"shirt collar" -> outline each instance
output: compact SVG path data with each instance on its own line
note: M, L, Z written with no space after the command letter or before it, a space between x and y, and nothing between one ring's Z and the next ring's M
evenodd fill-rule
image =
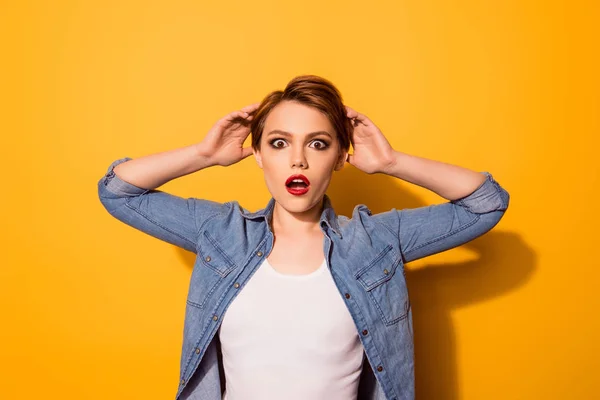
M327 194L324 194L323 210L321 214L319 224L323 226L324 222L331 229L341 238L342 236L338 221L338 218L332 205L331 200ZM266 207L255 212L248 213L242 212L242 216L247 219L257 219L264 218L267 223L271 223L275 204L275 200L272 196Z

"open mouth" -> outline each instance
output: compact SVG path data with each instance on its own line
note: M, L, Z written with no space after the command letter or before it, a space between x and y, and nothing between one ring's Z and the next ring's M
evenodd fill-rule
M310 181L304 175L298 174L300 175L292 175L287 179L285 184L287 189L289 193L296 195L301 195L306 193L309 189L310 185Z

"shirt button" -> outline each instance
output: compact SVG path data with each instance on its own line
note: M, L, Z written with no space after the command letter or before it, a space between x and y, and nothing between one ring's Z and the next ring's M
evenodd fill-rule
M196 348L195 351L196 354L199 354L200 353L200 349L198 348Z
M257 256L261 257L263 254L261 251L259 251L255 254L257 254Z
M381 372L383 369L383 368L381 365L377 367L377 371Z
M385 270L384 268L383 273L387 275L389 272L386 268Z
M208 262L212 261L211 260L211 257L209 256L208 256L204 259Z
M218 320L218 316L217 315L213 315L213 318L211 318L215 321Z
M185 381L182 377L181 381L181 385L182 385L186 382Z
M234 287L237 288L241 287L240 286L239 283L235 282L237 283L234 283Z
M349 293L345 293L345 297L348 299L351 297Z
M363 335L367 335L368 333L368 329L367 331L366 329L362 331L362 333Z

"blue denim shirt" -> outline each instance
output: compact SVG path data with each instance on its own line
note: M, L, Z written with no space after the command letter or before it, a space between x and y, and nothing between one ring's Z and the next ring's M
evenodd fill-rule
M509 204L509 195L488 172L480 172L488 178L470 195L454 201L412 209L392 210L374 214L363 204L356 205L350 218L336 215L326 194L319 223L324 235L323 248L328 268L354 322L366 356L359 384L358 400L414 400L414 355L411 305L405 279L405 263L450 249L475 239L493 228L502 217ZM179 383L176 399L220 400L225 382L217 330L228 307L272 249L275 238L269 224L275 203L273 198L259 211L249 212L236 201L221 203L203 199L178 197L159 190L140 188L119 178L112 169L117 165L132 158L126 157L113 162L98 183L99 199L109 213L120 221L157 238L188 250L196 254L188 292L184 324Z

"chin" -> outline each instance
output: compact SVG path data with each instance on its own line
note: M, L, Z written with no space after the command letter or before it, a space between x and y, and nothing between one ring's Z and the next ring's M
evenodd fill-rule
M293 213L299 213L307 211L318 205L323 195L319 196L309 192L304 195L299 196L295 196L286 191L281 193L275 198L278 203L287 211Z

